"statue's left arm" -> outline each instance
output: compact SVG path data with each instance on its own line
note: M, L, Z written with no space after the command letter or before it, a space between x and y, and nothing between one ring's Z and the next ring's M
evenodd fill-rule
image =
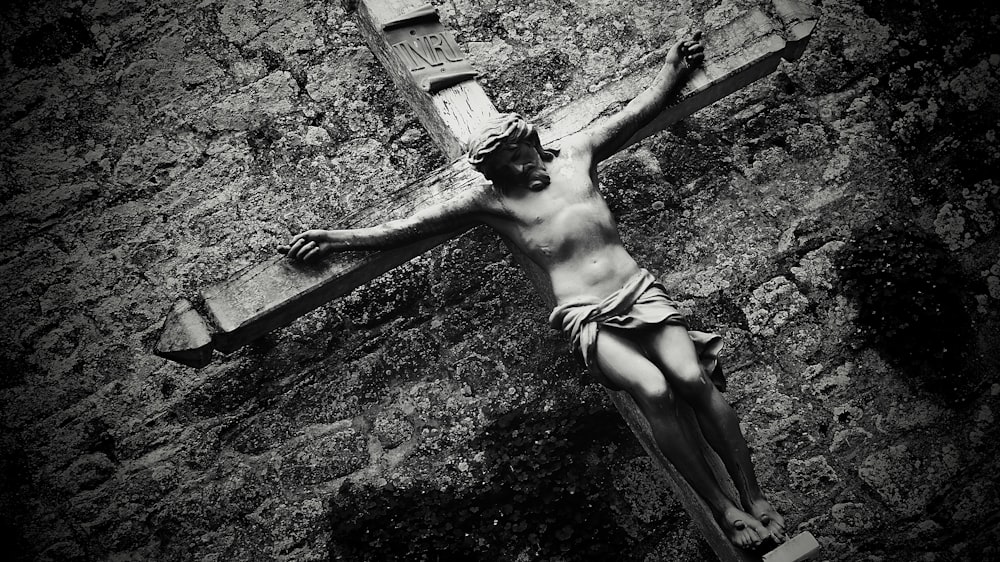
M482 221L491 200L490 191L483 186L476 186L454 198L424 208L407 217L388 221L374 226L350 229L315 229L302 232L293 237L288 245L279 246L277 250L293 260L314 261L332 252L350 250L384 250L397 247L439 234L457 230Z
M613 155L637 132L665 109L671 98L686 80L691 68L700 64L703 59L703 46L701 42L701 32L697 31L687 38L677 42L667 53L663 67L654 79L652 84L627 104L623 109L606 120L583 132L581 141L590 148L595 164Z

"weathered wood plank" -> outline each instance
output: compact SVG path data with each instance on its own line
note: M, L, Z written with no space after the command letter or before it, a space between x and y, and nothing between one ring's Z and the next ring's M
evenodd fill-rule
M230 280L204 290L202 296L210 321L215 325L214 340L217 350L228 353L281 326L285 326L309 311L347 293L391 269L423 253L462 232L457 231L386 251L336 253L316 264L302 264L277 256L243 270ZM364 208L337 223L338 227L353 228L405 217L417 209L447 198L466 189L475 189L487 181L462 160L442 168L416 182L403 186L386 197L385 206Z
M156 347L156 353L161 356L186 365L198 368L208 365L211 361L212 352L214 347L210 327L187 299L179 299L172 307L165 320L163 329Z
M786 51L783 57L789 61L795 61L802 55L814 30L818 20L818 12L814 7L799 0L772 0L772 6L776 15L783 23L785 30Z
M446 76L450 73L462 74L470 66L466 56L450 32L442 26L432 8L423 0L361 0L354 3L355 18L370 49L389 74L400 93L412 109L436 145L450 159L458 158L462 152L462 143L482 120L497 113L495 107L478 82L468 78L429 95L424 87L426 81L435 75ZM426 14L429 8L434 15L415 18L402 25L391 25L415 13Z
M233 351L271 331L272 327L286 325L312 310L454 237L453 233L428 238L401 248L377 252L357 252L345 253L316 265L298 265L282 259L272 260L246 270L233 282L214 287L204 292L205 304L218 329L213 338L216 350L226 353ZM281 298L285 306L275 307L255 306L261 302L268 302L276 298ZM305 284L310 290L301 290Z
M676 101L629 140L626 147L636 143L726 96L771 73L776 69L786 50L782 26L756 9L736 18L723 27L705 31L703 39L705 46L706 58L703 65L691 73L689 80L681 89ZM648 86L660 68L655 65L632 73L607 85L590 96L541 114L534 120L542 130L542 143L558 143L558 140L590 126L626 104ZM663 47L650 57L654 63L661 60L667 49Z

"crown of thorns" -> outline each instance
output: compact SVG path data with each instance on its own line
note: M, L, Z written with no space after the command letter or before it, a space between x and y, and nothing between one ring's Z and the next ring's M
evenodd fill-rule
M485 122L477 134L473 136L467 144L467 156L470 164L479 169L486 158L504 144L519 142L536 134L533 125L526 122L521 115L514 112L500 115Z

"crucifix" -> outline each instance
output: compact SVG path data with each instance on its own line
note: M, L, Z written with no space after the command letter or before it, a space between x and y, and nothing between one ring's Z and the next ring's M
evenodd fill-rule
M197 368L209 364L213 351L230 352L481 222L500 231L539 292L554 309L551 320L573 336L592 372L601 376L615 405L656 463L667 472L673 489L722 561L761 560L749 549L769 538L784 539L780 514L752 504L762 502L737 419L712 386L703 392L706 372L676 358L695 354L683 322L666 303L661 287L624 252L605 205L596 191L597 163L774 70L782 58L795 61L804 49L817 19L812 8L796 0L771 0L769 15L759 9L748 10L724 26L690 36L661 53L666 62L662 70L639 71L565 107L544 112L530 125L516 114L500 115L475 79L476 73L452 35L443 27L435 9L416 0L345 0L345 8L354 14L367 41L433 139L453 162L394 192L384 205L338 221L345 230L304 232L285 250L292 259L274 258L203 292L202 314L188 301L178 301L167 316L156 351L163 356ZM662 374L687 405L669 420L658 416L651 397L635 390L643 385L629 376L644 369ZM523 227L546 199L529 197L532 192L549 194L550 211L536 220L560 221L559 205L576 205L591 229ZM766 562L789 562L813 556L819 548L812 536L804 532L764 555ZM583 260L561 256L561 247L589 248L588 263L604 262L599 271L582 272ZM718 485L732 476L746 512L739 510ZM388 220L396 225L397 239L386 244L386 231L370 228ZM677 455L671 444L683 438L697 463ZM639 327L644 335L641 343L619 336L619 331ZM329 253L331 249L384 248L377 251ZM580 239L566 241L567 230L575 230ZM625 277L608 276L607 271L622 271ZM609 327L598 337L598 322ZM702 431L678 430L696 424ZM630 316L640 302L647 308ZM458 158L469 143L468 158Z

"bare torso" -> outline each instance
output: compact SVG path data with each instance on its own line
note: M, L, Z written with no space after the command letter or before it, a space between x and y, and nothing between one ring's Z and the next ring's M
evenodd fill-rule
M485 222L509 238L535 263L549 275L552 288L558 304L582 296L604 297L619 289L631 277L639 271L639 266L624 248L614 219L605 201L597 189L596 167L588 153L567 147L545 166L550 178L550 185L539 191L520 189L499 195L500 212L486 218Z

